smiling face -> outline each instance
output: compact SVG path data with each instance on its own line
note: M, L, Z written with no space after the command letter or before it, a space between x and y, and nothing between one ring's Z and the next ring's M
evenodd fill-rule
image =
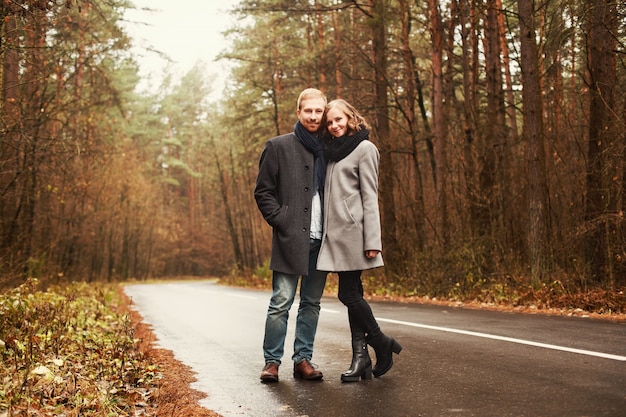
M329 132L332 136L336 138L344 136L348 130L348 118L346 114L337 107L334 107L329 109L326 116L327 124L327 128Z
M320 129L326 105L325 99L318 97L304 98L300 103L300 107L297 111L298 118L303 127L311 133L315 133Z

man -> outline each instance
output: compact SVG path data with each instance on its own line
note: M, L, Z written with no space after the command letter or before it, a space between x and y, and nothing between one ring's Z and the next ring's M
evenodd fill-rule
M270 268L273 272L272 279L272 295L267 313L263 346L265 364L260 377L263 382L278 382L278 370L283 356L289 310L294 301L297 286L300 280L300 301L296 321L293 360L294 364L293 377L308 380L322 380L323 374L312 366L311 362L320 309L320 300L323 294L327 274L316 269L317 258L322 236L322 206L324 179L326 168L323 145L319 133L327 101L325 96L320 90L309 88L301 92L297 102L297 122L294 127L294 132L276 137L267 141L260 158L258 175L254 194L259 209L266 221L273 229Z

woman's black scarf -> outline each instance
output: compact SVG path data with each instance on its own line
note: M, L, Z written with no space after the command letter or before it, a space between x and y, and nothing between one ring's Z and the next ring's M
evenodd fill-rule
M299 120L294 127L294 132L297 137L309 152L313 153L314 157L314 161L315 185L320 192L323 192L327 165L325 153L325 147L320 137L311 133L303 127Z
M339 161L347 156L364 140L368 140L369 136L369 131L362 127L361 130L356 131L353 135L345 135L339 138L332 138L327 145L326 154L329 161Z

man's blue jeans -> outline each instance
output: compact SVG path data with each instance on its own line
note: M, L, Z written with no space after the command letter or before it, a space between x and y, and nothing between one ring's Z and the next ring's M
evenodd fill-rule
M302 277L300 284L300 301L296 321L293 360L296 364L305 359L312 360L314 342L320 311L320 300L324 291L327 273L315 269L321 241L317 240L311 240L309 259L309 274ZM272 282L273 292L268 309L265 327L265 335L263 345L265 363L274 362L280 364L283 355L288 323L289 311L294 301L299 279L299 275L281 273L274 270Z

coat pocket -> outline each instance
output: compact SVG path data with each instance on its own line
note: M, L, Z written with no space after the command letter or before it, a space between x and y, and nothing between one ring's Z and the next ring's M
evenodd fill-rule
M363 207L360 195L361 194L357 192L349 196L343 200L344 209L345 211L346 221L347 221L357 226L361 231L363 226Z
M288 228L290 224L289 213L289 206L285 205L281 207L279 213L275 217L272 226L279 231L284 233Z

